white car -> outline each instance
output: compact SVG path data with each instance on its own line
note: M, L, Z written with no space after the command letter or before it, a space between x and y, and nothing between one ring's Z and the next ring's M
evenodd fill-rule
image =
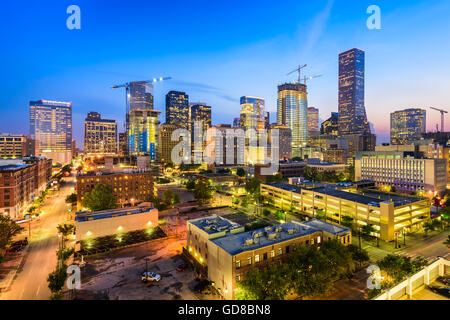
M144 282L150 281L151 282L159 282L161 280L161 276L158 274L151 272L144 272L142 275L141 280Z

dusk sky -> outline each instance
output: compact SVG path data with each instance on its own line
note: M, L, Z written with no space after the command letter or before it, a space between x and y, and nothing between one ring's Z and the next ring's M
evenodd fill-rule
M338 53L356 46L366 52L366 108L369 121L373 123L380 143L389 139L389 115L391 111L418 106L427 110L427 130L435 130L441 115L428 106L450 109L449 77L450 73L450 1L426 0L349 1L345 0L224 1L82 0L22 0L17 1L2 1L0 5L0 20L2 75L0 82L0 132L29 134L29 101L43 99L73 102L73 133L78 145L82 145L84 119L89 111L99 111L103 117L117 120L122 132L125 115L125 94L123 90L113 90L110 86L131 81L170 76L172 80L155 85L155 109L163 111L160 122L164 122L165 94L172 89L189 93L191 102L202 101L212 106L214 123L229 123L240 114L239 98L244 95L258 96L266 99L266 109L271 112L271 123L276 121L277 84L296 79L296 75L285 76L300 64L309 64L303 74L324 76L308 82L309 106L318 107L322 121L338 110ZM71 3L81 7L81 30L68 30L66 26L66 9ZM381 8L382 30L369 30L366 26L367 6L377 4ZM450 121L447 115L446 123L448 129Z

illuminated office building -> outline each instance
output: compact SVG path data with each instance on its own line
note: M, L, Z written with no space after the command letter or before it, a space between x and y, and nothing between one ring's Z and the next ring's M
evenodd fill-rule
M152 162L158 162L158 151L159 117L160 111L154 110L131 110L128 116L129 118L128 147L129 153L134 156L142 156L149 155Z
M314 136L316 136L320 134L319 127L319 109L312 107L308 107L307 109L308 129L308 133L309 137Z
M353 134L359 134L370 133L370 128L366 117L364 90L365 69L364 51L356 48L343 52L339 56L339 117L338 122L340 135Z
M320 133L323 135L328 135L337 136L338 134L338 122L339 114L336 112L331 112L331 117L324 121L321 126Z
M40 101L30 101L30 132L32 139L37 140L40 155L46 156L48 158L52 159L54 163L69 163L72 158L72 103L55 101L40 100Z
M201 163L203 156L203 151L206 146L206 141L203 139L207 131L211 126L212 119L211 114L211 107L206 105L206 103L202 103L191 103L189 110L189 130L192 141L193 157L194 163Z
M129 151L128 153L127 137L127 133L125 132L121 133L119 133L119 156L124 156L128 155Z
M176 125L179 128L189 129L189 96L185 92L171 91L166 95L166 124Z
M20 158L27 155L27 137L22 135L0 134L0 159L9 159Z
M244 96L240 98L241 109L240 126L247 130L252 128L256 130L261 130L265 128L266 114L264 110L265 108L265 100L262 98L248 96Z
M268 135L270 147L267 148L271 152L270 156L272 161L285 159L287 160L292 159L292 133L291 129L286 126L275 124L271 124ZM273 130L278 130L278 138L279 140L277 145L272 138ZM273 159L277 151L278 153L278 159Z
M419 140L423 134L426 130L426 111L421 109L406 109L391 113L390 126L390 140L392 145L398 145L407 144L415 140Z
M278 88L277 124L284 125L290 128L292 132L292 149L294 157L299 156L300 147L302 147L306 145L308 141L308 130L307 107L307 89L306 85L299 83L287 83L279 86Z
M173 148L180 142L176 141L172 141L171 137L174 131L177 130L177 126L168 124L162 124L159 129L159 144L160 162L163 163L172 163L172 159L171 155Z
M85 120L84 145L84 153L87 155L113 155L117 154L117 123L113 120L102 119L100 114L96 112L90 112Z

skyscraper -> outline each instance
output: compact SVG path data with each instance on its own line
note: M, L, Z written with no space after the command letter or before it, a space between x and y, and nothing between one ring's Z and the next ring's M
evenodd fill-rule
M297 83L288 83L278 86L277 124L284 125L291 129L292 133L292 151L294 157L298 156L300 151L299 148L305 146L308 141L308 131L307 108L307 88L305 84Z
M243 96L240 100L241 108L240 126L246 129L252 128L256 130L264 129L265 125L265 116L266 118L265 109L265 101L263 98L247 96Z
M308 129L308 133L309 137L319 135L320 131L319 130L319 109L312 107L308 107L307 109Z
M129 83L129 104L130 110L153 110L154 108L153 88L153 84L145 81L138 81Z
M421 136L426 130L426 110L418 109L406 109L391 113L390 118L390 138L391 144L395 145L399 145L406 144L414 140L419 140Z
M179 128L189 129L189 96L184 92L174 91L170 91L166 96L166 124L170 124L175 125Z
M113 155L117 154L117 123L113 120L102 119L100 114L96 112L90 112L85 120L84 143L84 153L88 155Z
M128 116L129 120L128 144L128 148L130 155L140 156L145 155L149 155L152 162L154 163L158 161L158 151L159 117L160 111L154 110L131 110Z
M160 126L159 133L159 144L160 162L163 163L172 163L172 159L171 154L173 149L179 142L176 141L172 141L171 137L172 137L173 132L178 128L174 125L167 124L163 124Z
M338 134L338 115L340 115L336 112L331 112L331 117L326 120L322 123L320 133L323 134L337 136Z
M65 102L42 100L38 101L30 101L30 133L33 139L38 140L40 154L48 158L52 159L54 163L69 163L72 158L72 102Z
M193 159L194 163L201 163L203 155L203 151L206 146L206 141L203 141L203 137L206 132L211 126L212 119L211 114L211 107L204 103L197 102L199 103L190 103L189 122L189 130L192 141L193 155ZM197 143L194 142L197 141Z
M339 129L339 135L371 133L367 119L364 100L365 54L362 50L354 48L339 54Z

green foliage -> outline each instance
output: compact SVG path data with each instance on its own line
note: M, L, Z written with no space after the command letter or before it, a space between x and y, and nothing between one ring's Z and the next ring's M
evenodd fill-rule
M390 254L384 258L376 263L381 268L382 272L386 273L388 277L385 279L385 283L389 285L394 285L402 281L406 277L411 275L421 270L428 262L422 257L418 257L413 260L409 257L402 256Z
M157 178L157 183L160 184L167 184L171 182L171 179L164 177L161 177Z
M346 248L348 248L352 255L353 260L359 263L360 264L362 264L369 261L370 259L368 253L365 249L360 249L358 246L351 244Z
M369 300L374 298L381 294L382 290L380 289L370 289L368 292L368 298Z
M4 249L11 241L14 236L20 233L23 229L22 227L17 224L8 216L1 214L0 217L0 249Z
M162 211L166 210L168 206L163 199L162 199L158 197L153 196L155 195L151 195L147 197L147 200L152 203L154 207L160 211Z
M72 194L67 196L65 200L66 203L74 205L77 203L77 195L76 193L72 193Z
M281 174L277 173L278 174L266 176L266 183L270 184L273 183L278 183L284 181L283 176Z
M277 220L284 220L285 218L285 212L281 210L277 210L275 213L275 216Z
M240 177L245 177L246 175L246 173L244 169L242 168L238 168L236 174Z
M256 178L252 178L246 182L245 189L247 193L255 198L255 197L259 196L261 182Z
M109 185L100 183L95 186L93 190L85 195L83 202L83 206L87 208L91 211L98 211L116 208L117 204L115 203L117 202L113 192L113 188Z
M52 293L60 293L61 291L64 286L67 276L67 267L64 263L61 268L57 267L56 270L49 274L47 279L48 285L49 288Z
M74 248L66 248L62 250L57 250L57 255L58 259L59 259L65 262L71 256L74 254L75 250Z
M443 244L447 246L450 246L450 236L449 234L446 240Z
M195 189L196 184L194 180L189 180L186 184L186 189L191 191Z
M364 235L368 236L372 233L376 231L373 225L372 224L368 224L361 227L361 231Z
M195 185L194 194L194 196L196 200L199 204L203 204L207 203L213 198L214 194L214 188L207 182L203 180L199 180Z
M326 214L324 210L322 209L317 209L316 211L315 218L321 220L326 221Z
M235 197L232 198L232 203L236 205L239 205L240 201L239 198Z
M341 224L346 227L353 229L354 224L353 221L354 219L348 216L342 216L342 222Z
M244 208L247 208L248 206L248 200L247 198L243 198L241 202L241 206Z
M65 239L66 239L68 235L73 234L75 230L75 225L69 224L61 224L57 226L58 233L62 234L64 238Z
M162 195L162 200L164 204L168 207L170 207L179 203L180 203L180 199L178 194L173 192L170 190L165 190Z
M263 216L267 217L270 216L271 212L269 209L265 208L262 212Z

